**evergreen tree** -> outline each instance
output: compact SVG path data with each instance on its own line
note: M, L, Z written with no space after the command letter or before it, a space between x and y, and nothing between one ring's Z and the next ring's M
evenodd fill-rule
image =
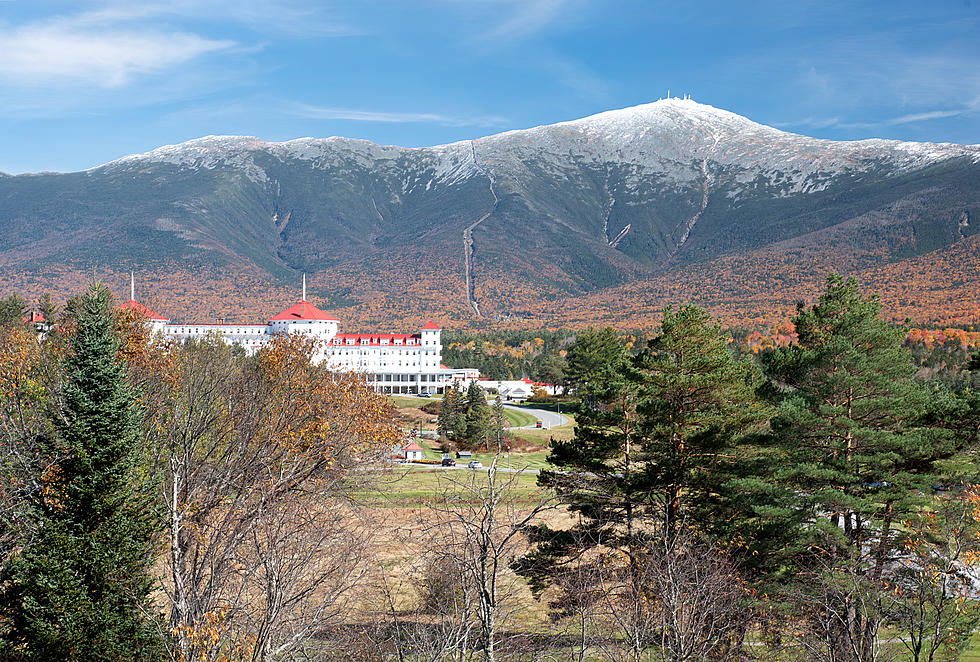
M492 406L492 416L494 440L497 448L497 452L508 449L503 448L504 438L504 432L507 422L502 398L499 395Z
M54 303L49 293L46 293L38 299L38 309L44 320L46 326L50 329L54 327L57 315L57 307Z
M487 407L486 395L482 387L476 381L472 381L467 390L465 408L467 412Z
M568 365L567 360L557 353L550 353L546 354L542 354L532 371L533 377L540 381L557 385L562 384L565 380L565 375Z
M965 365L965 369L971 371L980 371L980 350L973 353Z
M150 610L152 539L161 523L153 503L153 489L145 477L137 447L139 407L126 381L126 368L117 356L118 340L113 334L113 308L110 290L97 283L69 309L79 311L69 340L70 354L65 360L62 406L53 417L53 432L46 441L46 452L52 465L44 479L45 487L31 505L38 533L34 541L10 565L0 602L6 627L1 645L5 660L73 660L96 659L129 660L157 659L161 644L146 615Z
M465 433L460 442L461 447L474 449L481 448L488 448L496 442L494 431L494 418L492 409L484 403L468 410L465 416Z
M569 529L553 529L543 524L529 533L536 549L515 563L515 569L528 579L533 590L538 593L557 580L570 560L577 558L586 549L601 544L606 548L625 551L631 566L636 567L639 550L658 535L656 509L647 480L646 461L641 445L637 407L639 399L639 381L632 359L620 343L618 353L607 365L602 380L591 378L587 386L595 405L581 409L577 417L574 438L569 441L553 440L549 461L560 471L540 471L538 483L554 490L571 510L579 515L577 523Z
M779 408L772 424L772 442L780 460L773 477L784 488L776 508L764 502L759 511L797 532L797 545L773 552L801 573L817 562L826 581L842 572L869 590L881 585L887 562L905 540L898 525L917 511L937 480L936 462L956 451L951 436L922 426L927 403L926 392L913 379L915 372L909 353L901 346L907 329L886 323L880 316L881 301L875 296L862 297L855 280L832 275L818 303L808 310L800 303L794 320L799 344L769 353L764 362ZM830 605L848 616L831 637L856 639L860 652L855 659L871 659L879 616L853 608ZM761 475L756 482L767 494L769 478ZM796 558L784 559L787 552Z
M591 389L604 390L604 385L611 377L611 373L624 350L622 341L615 329L608 327L601 330L589 329L581 334L569 349L566 356L567 366L565 374L568 387L576 390L591 400Z
M738 471L736 438L765 421L767 412L755 396L755 385L762 379L752 364L734 357L726 337L706 312L692 305L677 310L665 309L661 333L649 341L646 351L632 358L620 344L619 356L606 367L603 381L591 380L587 387L596 403L578 414L575 438L569 442L554 441L550 461L564 471L542 473L541 482L556 489L572 510L580 514L579 522L570 531L555 531L542 527L536 533L537 550L517 565L539 590L552 581L562 565L576 556L581 546L601 541L604 546L623 549L631 559L649 542L663 538L673 540L682 517L703 531L728 534L732 510L726 486Z
M735 359L729 348L729 340L705 310L687 304L678 311L665 309L661 333L649 341L647 349L636 358L635 378L639 380L638 433L645 460L646 484L662 496L664 534L673 541L680 518L684 517L703 530L718 528L728 520L723 497L724 485L735 473L735 439L764 420L766 412L755 396L755 387L761 378L750 361Z
M449 386L444 392L437 424L437 430L440 435L450 436L455 433L461 414L460 392L453 386Z
M27 303L25 299L18 294L14 293L4 299L0 299L0 326L19 326L23 324L23 320L27 311Z

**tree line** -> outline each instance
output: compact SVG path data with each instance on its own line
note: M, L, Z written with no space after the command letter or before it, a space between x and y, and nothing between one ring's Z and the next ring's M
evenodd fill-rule
M732 351L730 339L705 311L691 305L665 311L661 331L635 356L616 343L612 331L603 345L610 360L593 362L594 372L580 386L590 405L580 410L575 440L554 443L551 458L560 471L543 472L539 479L578 515L572 527L539 526L532 534L534 549L515 564L540 595L559 589L551 604L557 615L576 618L597 637L612 630L634 659L690 659L732 659L748 656L746 638L751 630L804 659L864 662L881 658L884 639L904 645L904 660L954 659L964 649L978 621L975 565L978 552L976 457L980 416L980 394L968 389L959 393L917 380L912 357L902 345L907 329L884 322L879 299L861 293L855 281L832 276L818 304L796 309L796 343L764 352L757 363Z
M643 347L634 347L612 328L582 332L566 350L567 373L581 401L573 440L552 442L550 462L531 489L522 473L449 471L413 511L419 521L382 529L378 510L365 514L356 496L371 481L403 478L376 470L398 439L390 403L358 379L310 363L315 348L303 338L282 336L250 358L213 339L179 345L161 343L132 312L115 311L109 291L97 284L45 318L58 321L42 336L11 314L0 328L0 658L15 660L504 660L820 660L838 662L957 659L978 622L976 574L980 550L980 495L976 492L980 396L965 383L923 382L904 342L907 329L883 321L879 299L863 294L854 281L832 276L817 304L797 307L794 342L753 354L739 351L719 323L694 305L666 309L661 327ZM477 391L451 394L439 422L442 432L492 448L500 416ZM377 546L380 537L409 550L415 563L399 574ZM552 627L525 630L527 588L550 614ZM963 357L963 372L980 371L980 357Z
M86 293L69 300L59 315L50 309L44 317L54 323L44 335L10 314L0 330L0 657L6 660L254 660L303 659L321 633L341 620L345 603L363 578L367 531L359 527L348 494L350 470L388 453L396 438L391 404L355 375L336 374L311 362L315 349L308 340L284 334L250 358L214 338L179 346L151 338L145 321L131 311L117 310L106 286L94 283Z

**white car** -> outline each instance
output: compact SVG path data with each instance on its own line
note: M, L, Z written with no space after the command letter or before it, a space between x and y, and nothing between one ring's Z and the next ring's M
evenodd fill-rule
M471 469L478 469L483 467L482 463L480 461L476 460L472 460L468 462L467 467Z

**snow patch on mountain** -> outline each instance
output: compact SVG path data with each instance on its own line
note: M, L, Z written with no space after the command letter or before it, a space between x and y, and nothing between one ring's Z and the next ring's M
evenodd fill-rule
M665 99L649 104L605 112L577 120L501 133L476 140L483 160L503 177L519 182L529 174L529 166L559 181L578 167L606 169L625 166L624 183L633 193L652 184L680 189L702 180L704 168L728 174L719 184L747 186L763 180L773 195L786 196L823 190L840 175L880 170L889 177L957 157L966 157L980 164L980 147L940 143L914 143L891 140L829 141L790 133L760 124L733 113L687 99ZM351 138L303 138L282 142L266 142L250 136L209 136L116 160L92 170L138 167L151 163L165 163L185 168L210 169L225 166L241 170L251 180L264 183L270 179L255 157L264 153L284 162L292 160L308 161L313 168L346 172L352 169L403 171L402 190L407 193L419 185L428 190L435 184L453 185L479 174L469 154L471 140L420 149L388 146ZM739 191L728 191L727 196L739 198Z

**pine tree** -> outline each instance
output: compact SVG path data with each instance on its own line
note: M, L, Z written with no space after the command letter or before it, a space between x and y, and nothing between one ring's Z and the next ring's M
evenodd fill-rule
M118 340L113 334L112 296L106 287L96 283L70 308L79 312L68 344L72 352L63 364L63 404L53 417L53 432L45 443L53 467L45 478L45 488L32 505L38 532L36 539L12 562L1 597L7 629L3 634L2 651L5 659L40 660L71 660L94 659L133 660L157 658L160 642L146 615L151 609L153 538L160 521L153 503L152 486L146 478L137 447L139 414L137 401L127 384L125 367L117 356Z
M818 560L826 580L839 571L871 590L881 584L888 559L904 540L898 524L917 511L936 480L936 461L956 451L950 435L921 426L927 403L925 390L913 381L915 370L908 352L901 346L907 329L889 324L880 317L881 304L877 296L862 296L855 280L832 275L818 303L808 310L801 303L793 320L798 336L798 344L769 354L764 362L779 404L777 416L772 420L772 441L781 461L773 470L773 478L783 489L780 503L763 505L780 524L794 528L798 543L788 549L797 556L786 561L802 572ZM879 615L847 607L847 621L834 636L858 641L858 660L871 658ZM757 482L773 482L764 476Z
M649 341L647 349L637 357L635 378L639 380L638 433L643 452L647 486L662 495L664 535L670 540L674 538L679 521L683 517L703 531L717 527L727 521L723 494L725 485L736 470L735 440L766 419L766 411L755 396L755 388L761 377L751 362L735 359L719 324L713 323L708 313L692 304L676 310L665 309L661 333Z
M609 360L602 379L591 379L587 386L594 406L582 408L577 416L574 440L567 441L553 440L549 461L561 471L541 471L538 484L555 490L561 500L579 516L577 524L570 529L553 529L544 525L528 532L536 549L515 563L515 569L528 579L534 592L539 593L557 580L570 560L577 558L584 549L600 544L607 548L625 551L631 566L636 566L638 549L657 534L656 527L650 525L656 511L650 500L638 430L638 381L631 358L620 342L617 355Z
M554 579L555 570L577 554L577 547L601 541L604 546L623 549L631 559L652 541L675 538L681 518L705 532L727 533L732 507L728 502L727 484L738 472L736 438L765 421L767 412L755 396L755 385L762 379L751 363L735 358L719 325L702 309L688 305L677 311L665 309L661 333L649 341L646 351L632 358L620 344L619 356L606 366L603 380L593 379L587 386L596 406L583 408L578 415L575 438L569 442L554 442L550 461L564 470L559 473L543 472L541 482L556 489L572 510L581 514L578 524L569 531L553 531L543 527L536 532L537 551L522 561L518 566L538 590Z
M458 390L453 386L449 386L444 392L437 424L437 430L440 435L449 436L455 432L460 416L460 395Z
M565 370L565 377L568 387L577 391L586 398L591 398L590 389L594 387L601 390L604 384L610 377L610 372L623 351L623 342L615 329L608 327L601 330L589 329L579 335L576 341L569 349L566 356L567 366Z
M4 299L0 299L0 326L19 326L23 324L23 319L27 311L27 301L22 298L19 294L14 293Z
M508 450L508 448L504 448L504 432L507 422L502 397L498 396L492 407L492 420L493 424L492 433L497 449L498 453L504 450Z
M483 389L476 381L472 381L467 389L465 410L469 412L473 410L487 407L486 395Z

